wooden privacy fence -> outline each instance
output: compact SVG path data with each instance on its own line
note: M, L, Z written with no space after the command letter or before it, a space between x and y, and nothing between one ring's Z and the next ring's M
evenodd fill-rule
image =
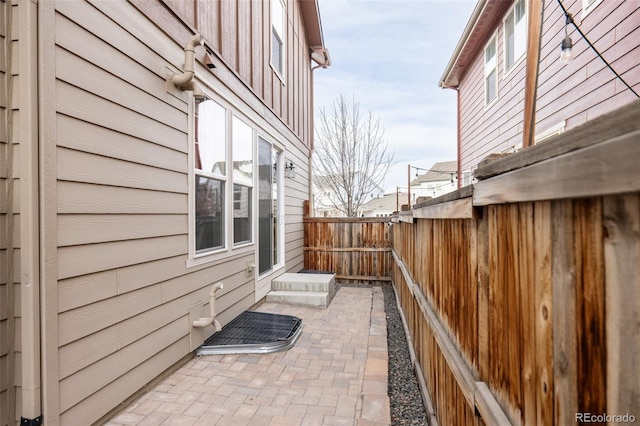
M640 104L635 104L622 122L605 117L550 141L478 168L476 175L484 179L473 186L414 207L413 211L401 213L392 226L392 278L410 335L416 367L432 422L444 425L508 424L539 425L566 425L593 422L600 424L640 419L640 170L637 166L640 155Z
M326 218L304 217L304 265L305 269L334 272L338 280L351 282L355 281L373 283L377 282L390 281L391 251L391 245L389 227L390 222L389 218Z

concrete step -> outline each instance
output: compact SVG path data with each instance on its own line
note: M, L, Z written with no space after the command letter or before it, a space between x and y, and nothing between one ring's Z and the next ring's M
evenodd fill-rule
M271 290L266 296L266 302L283 303L294 305L315 307L324 308L328 307L331 301L331 298L328 292L306 291Z
M285 273L272 280L271 289L277 291L323 292L331 293L330 294L332 298L335 294L335 274L320 274L298 273Z
M282 303L323 308L328 307L332 299L335 295L335 274L293 273L285 273L272 280L271 287L271 291L267 294L266 299L269 302Z

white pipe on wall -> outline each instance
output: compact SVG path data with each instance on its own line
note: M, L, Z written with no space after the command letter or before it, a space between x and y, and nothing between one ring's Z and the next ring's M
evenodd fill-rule
M189 39L184 48L185 54L185 62L183 68L183 72L180 74L176 74L171 77L172 84L177 88L181 90L191 90L196 100L200 101L204 100L204 95L202 89L192 80L195 73L195 49L197 45L204 45L204 37L200 34L196 34Z
M222 327L219 322L215 319L216 315L215 306L215 295L216 291L223 288L223 282L218 282L211 286L209 297L209 317L204 317L197 320L193 321L192 326L198 328L203 328L208 326L214 324L215 331L220 331Z

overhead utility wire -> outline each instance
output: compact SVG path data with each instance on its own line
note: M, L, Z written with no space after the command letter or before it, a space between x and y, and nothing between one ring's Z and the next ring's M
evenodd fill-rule
M428 169L415 166L410 166L413 168L417 170L422 170L422 171L438 173L445 174L457 174L457 171L450 171L442 170Z
M561 1L562 0L557 0L562 10L566 17L566 22L572 24L581 36L595 52L607 66L616 76L636 97L640 98L640 95L619 75L602 55L595 47L581 30L574 20L572 14L567 11Z

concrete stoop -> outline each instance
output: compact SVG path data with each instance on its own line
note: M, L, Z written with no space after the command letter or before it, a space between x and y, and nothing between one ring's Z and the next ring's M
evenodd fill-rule
M266 302L282 303L294 305L307 306L322 308L327 308L331 302L335 294L335 274L293 273L286 273L271 281L271 290L266 297Z

